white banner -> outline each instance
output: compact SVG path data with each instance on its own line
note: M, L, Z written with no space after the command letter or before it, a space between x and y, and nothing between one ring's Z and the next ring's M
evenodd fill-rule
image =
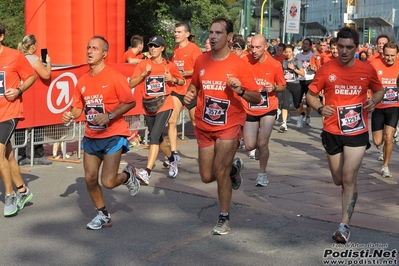
M298 34L300 29L300 19L301 1L299 0L288 0L287 3L287 8L285 14L286 14L285 18L286 24L286 33L289 33Z

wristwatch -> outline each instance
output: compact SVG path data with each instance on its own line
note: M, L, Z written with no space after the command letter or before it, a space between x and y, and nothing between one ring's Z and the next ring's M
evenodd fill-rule
M111 120L115 117L111 114L113 113L108 113L108 119Z
M324 106L322 106L318 108L317 111L321 116L322 111Z

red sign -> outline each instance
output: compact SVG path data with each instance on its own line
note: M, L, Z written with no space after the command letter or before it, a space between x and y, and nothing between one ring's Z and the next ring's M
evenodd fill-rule
M89 70L88 64L83 65L63 67L54 67L52 70L51 79L43 81L39 77L36 81L23 95L24 120L20 121L17 128L19 129L60 124L63 113L69 111L71 107L74 88L79 78ZM136 65L132 64L108 64L121 72L129 81ZM143 114L141 92L133 88L132 91L136 97L136 107L130 110L126 115L136 115ZM83 115L75 120L82 121L86 119Z

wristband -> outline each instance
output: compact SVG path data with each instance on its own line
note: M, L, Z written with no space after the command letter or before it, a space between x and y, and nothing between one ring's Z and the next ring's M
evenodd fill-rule
M174 84L178 85L179 80L176 78L174 82Z
M243 96L245 93L245 89L244 91L243 88L241 93L237 93L240 97L244 97Z
M321 114L324 106L322 106L317 109L318 114L322 115Z
M23 92L20 88L17 88L18 92L18 96L22 96Z

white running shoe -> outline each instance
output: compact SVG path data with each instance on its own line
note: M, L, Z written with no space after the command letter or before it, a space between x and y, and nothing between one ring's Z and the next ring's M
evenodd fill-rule
M180 160L180 156L176 154L173 155L175 160L172 162L170 162L169 169L168 177L169 176L171 178L175 178L177 176L178 172L178 164Z
M392 177L392 175L389 170L388 166L382 166L381 173L382 177L384 178L388 178Z
M269 182L267 178L267 174L265 173L258 173L257 179L256 180L256 184L254 184L258 187L265 187L267 186Z
M286 132L287 130L287 126L286 122L283 122L280 127L279 130L281 132Z
M256 149L254 149L250 151L248 157L249 155L249 159L255 159L255 155Z
M303 121L304 117L305 116L301 115L297 118L297 126L296 124L297 128L302 128L303 126Z

